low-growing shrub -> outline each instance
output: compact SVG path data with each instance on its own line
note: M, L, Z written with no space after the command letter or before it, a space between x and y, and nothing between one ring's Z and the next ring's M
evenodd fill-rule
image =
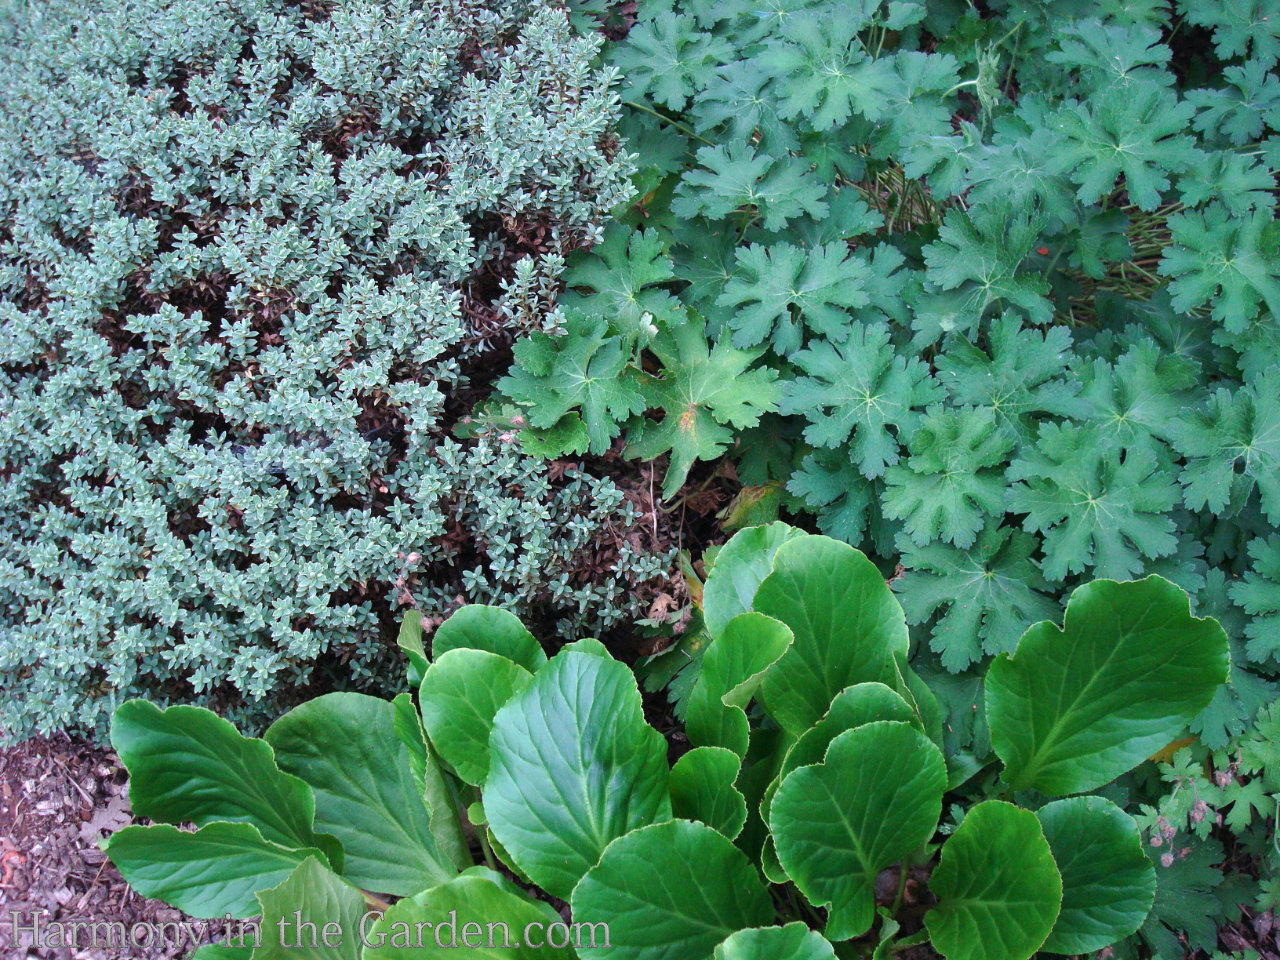
M1033 624L985 675L986 740L977 748L957 750L931 686L909 664L906 616L874 564L849 545L777 524L746 529L720 551L702 597L711 637L697 665L684 731L691 746L671 765L669 742L647 722L633 674L594 640L579 640L551 657L510 612L466 606L435 631L430 660L411 622L404 634L419 702L335 692L294 708L254 741L204 709L130 701L117 710L111 739L130 772L133 810L158 824L126 827L105 848L134 889L201 917L260 917L264 948L224 943L207 957L271 956L278 930L338 923L343 959L439 955L437 925L505 923L517 940L529 922L560 923L549 897L568 902L574 924L596 931L594 943L552 954L625 960L835 960L834 945L850 941L877 958L927 941L948 960L1026 960L1037 951L1075 955L1102 949L1160 922L1154 910L1158 870L1126 805L1136 766L1183 734L1187 723L1224 687L1229 667L1227 636L1216 621L1192 617L1186 592L1161 577L1089 583L1073 592L1062 623ZM495 951L494 956L537 957L536 943ZM1260 790L1274 790L1274 775L1257 777Z
M0 170L0 717L0 729L14 736L61 727L100 729L113 706L135 694L218 704L248 722L275 712L270 697L310 681L373 686L388 679L394 606L413 602L428 616L441 616L466 599L504 604L573 636L627 621L644 610L667 560L652 554L622 489L564 462L551 471L496 435L473 442L449 438L476 393L506 369L505 347L520 326L541 327L538 271L596 235L605 212L630 195L630 162L610 129L618 110L609 75L590 64L600 42L574 36L562 10L521 0L487 2L188 0L85 4L42 0L0 12Z

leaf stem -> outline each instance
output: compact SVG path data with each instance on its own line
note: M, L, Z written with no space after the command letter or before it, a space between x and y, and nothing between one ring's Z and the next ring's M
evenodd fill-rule
M647 113L659 119L672 126L685 135L708 146L716 146L713 142L700 136L685 125L646 105L633 101L624 101L624 105Z

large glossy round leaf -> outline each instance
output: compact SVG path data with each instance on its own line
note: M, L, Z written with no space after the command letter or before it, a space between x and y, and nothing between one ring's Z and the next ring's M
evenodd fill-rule
M915 713L903 698L887 686L877 683L852 685L836 695L824 717L806 732L787 750L776 775L766 789L760 803L760 813L767 823L776 790L786 776L799 767L820 763L832 741L843 732L868 723L884 720L918 723ZM778 859L773 836L765 839L762 855L762 866L767 877L780 884L788 879Z
M461 607L437 628L432 639L432 657L438 659L453 649L469 649L482 650L504 657L535 673L548 659L537 641L514 614L502 608L475 604Z
M380 919L368 922L363 931L367 945L363 960L441 960L462 956L486 960L574 960L574 950L546 945L548 931L557 943L562 942L560 931L548 930L562 919L548 904L533 900L491 872L478 868L468 873L392 906Z
M308 857L324 858L316 848L289 848L266 841L256 827L248 823L215 822L190 833L169 825L130 826L113 834L103 849L133 890L141 896L162 900L196 918L249 917L257 915L260 907L254 893L280 884Z
M940 903L924 918L934 947L948 960L1026 960L1042 946L1053 927L1062 903L1062 882L1047 841L1034 814L1002 801L985 801L972 808L954 834L946 842L929 884Z
M393 701L395 732L405 748L414 784L421 795L428 810L432 834L443 857L460 870L471 866L473 862L462 828L461 817L462 808L452 784L447 781L436 752L427 741L420 714L409 693L400 693Z
M329 838L319 838L314 828L315 803L312 790L304 781L279 769L271 747L263 740L244 737L227 721L206 709L181 705L162 710L146 700L129 700L116 710L111 729L111 742L130 775L130 802L135 815L163 823L204 825L221 821L252 823L266 841L292 847L313 846L328 849L338 846ZM341 867L341 852L329 859Z
M670 782L673 815L683 819L696 820L711 826L732 841L740 832L747 818L747 809L745 800L734 784L741 767L741 759L731 751L717 747L697 747L682 756L671 769Z
M229 946L223 943L201 945L195 952L191 954L188 960L252 960L253 946Z
M740 850L719 833L704 824L679 819L635 831L611 843L601 859L573 890L572 903L574 922L610 922L610 948L591 950L590 956L610 960L710 960L716 945L740 929L765 925L773 919L773 904L754 867Z
M685 730L691 741L700 745L725 747L740 756L745 756L750 732L746 709L770 669L785 653L792 641L791 631L785 624L759 613L743 613L732 619L705 651L700 674L689 697Z
M780 661L769 671L760 688L760 698L772 717L790 734L797 737L823 717L833 697L850 684L895 681L894 655L907 653L909 644L904 614L879 570L862 553L843 543L822 536L807 536L784 543L776 552L772 571L760 585L754 600L755 609L790 626L795 640Z
M671 818L665 739L644 721L640 695L632 673L624 664L581 651L562 652L536 675L532 683L506 703L496 714L490 741L490 772L483 791L484 806L491 830L516 863L534 881L554 896L565 898L612 840L634 829Z
M1133 819L1113 803L1101 797L1076 797L1052 802L1036 812L1062 877L1063 900L1061 912L1043 950L1061 954L1083 954L1097 951L1135 932L1146 919L1154 900L1156 885L1155 869L1143 849L1140 831Z
M769 927L740 930L715 948L714 960L835 960L836 955L830 942L801 923L797 922L781 927Z
M1123 774L1175 738L1210 701L1229 673L1228 638L1215 620L1192 618L1186 592L1157 576L1134 582L1095 581L1072 592L1062 629L1047 621L1033 626L1022 637L1015 653L998 657L987 674L985 701L993 748L1006 765L1006 778L1014 789L1033 788L1053 796L1089 791Z
M367 911L363 895L315 859L308 859L278 886L258 893L257 898L261 906L261 940L253 955L253 960L287 960L305 957L309 960L360 960L363 948L360 936L360 921Z
M443 760L451 766L465 782L478 786L483 784L489 768L488 742L494 717L500 707L532 681L532 674L522 666L503 656L476 649L458 648L446 652L430 664L419 690L420 710L428 736Z
M936 746L911 724L880 720L842 733L829 746L823 763L794 770L780 783L769 812L769 823L782 867L811 902L828 908L827 938L838 941L865 934L875 917L875 879L879 871L909 855L929 840L937 827L947 778L945 760Z
M771 571L774 555L779 547L789 540L804 536L804 532L779 521L738 531L719 551L703 590L703 612L707 630L713 636L719 636L730 620L753 609L752 602L758 586Z
M367 890L398 895L412 894L456 874L453 856L442 851L432 829L431 816L413 776L409 750L396 730L394 705L381 699L356 693L331 693L307 702L282 715L265 733L281 768L307 782L316 794L316 825L339 838L346 852L346 864L340 872L345 879Z

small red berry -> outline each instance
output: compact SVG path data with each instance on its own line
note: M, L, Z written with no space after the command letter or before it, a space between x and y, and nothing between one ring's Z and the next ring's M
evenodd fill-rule
M1049 255L1049 247L1041 245L1043 246L1038 247L1035 252L1039 255L1044 256Z

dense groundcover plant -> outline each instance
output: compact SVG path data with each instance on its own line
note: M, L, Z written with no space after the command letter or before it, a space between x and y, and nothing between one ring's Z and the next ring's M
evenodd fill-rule
M1063 621L1034 623L985 673L989 748L980 755L951 748L934 692L909 665L906 615L873 562L846 544L777 523L741 531L719 552L701 598L710 634L687 705L687 750L671 766L665 738L646 722L634 674L594 640L578 640L550 656L512 614L493 607L466 606L434 632L430 658L411 622L403 634L417 693L386 701L355 693L332 693L291 710L254 741L204 709L129 701L116 712L111 739L130 772L133 810L157 824L128 827L111 837L106 851L135 889L201 917L262 917L263 944L207 948L203 957L272 957L281 919L291 944L297 921L338 922L347 935L328 957L444 956L434 924L504 922L517 939L528 923L560 921L548 898L568 903L573 924L607 924L577 955L660 960L796 960L889 954L925 942L950 960L1025 960L1036 951L1077 955L1114 945L1150 921L1158 880L1135 819L1123 809L1130 771L1175 739L1227 681L1230 648L1217 621L1192 617L1186 592L1163 578L1091 582L1072 592ZM515 944L484 955L532 958L549 952ZM488 865L471 865L474 847Z
M554 475L499 436L463 441L449 435L516 330L539 327L546 303L544 262L594 238L607 211L629 195L630 159L611 132L618 106L608 73L591 66L600 41L574 36L562 11L518 0L471 3L154 0L84 4L42 0L0 12L0 170L0 687L0 728L10 733L101 727L115 704L137 693L217 704L248 720L277 714L269 696L305 682L376 684L395 669L393 608L415 601L425 615L441 615L465 600L501 603L571 636L633 619L667 559L647 554L621 489L565 463Z
M601 450L619 436L639 458L670 456L665 493L675 499L691 465L730 454L747 488L867 552L887 571L902 566L895 588L922 645L920 668L976 678L993 656L1012 650L1025 624L1048 616L1085 580L1161 574L1187 589L1196 610L1231 621L1233 681L1192 726L1205 748L1224 749L1277 694L1280 593L1280 229L1273 218L1280 153L1280 9L1272 2L1068 0L1064 2L701 0L676 5L639 0L636 23L605 55L622 73L628 146L639 155L638 201L622 209L597 249L571 257L562 276L561 331L535 332L522 342L490 415L505 422L519 410L531 450Z

